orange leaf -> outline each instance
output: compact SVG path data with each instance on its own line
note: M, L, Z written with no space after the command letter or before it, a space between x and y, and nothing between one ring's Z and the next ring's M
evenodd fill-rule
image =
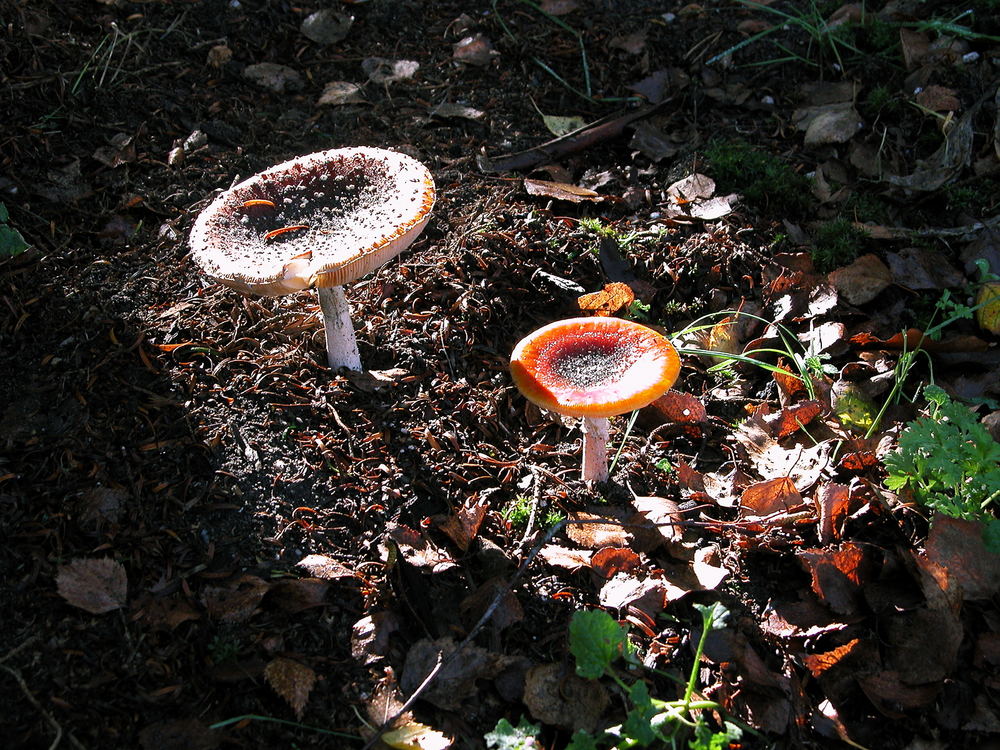
M752 484L743 491L740 502L741 517L761 517L782 512L802 504L802 497L789 476L772 479Z
M606 285L602 291L581 295L578 299L578 304L581 310L590 311L599 316L608 316L631 304L635 298L633 291L628 284L621 282L613 282Z

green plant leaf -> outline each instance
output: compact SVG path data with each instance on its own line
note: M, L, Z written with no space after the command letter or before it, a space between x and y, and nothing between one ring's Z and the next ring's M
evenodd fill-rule
M596 742L592 736L582 730L578 730L572 737L570 743L566 746L566 750L598 750Z
M603 676L612 663L622 652L627 640L627 629L618 624L608 613L602 610L576 611L571 620L569 629L570 639L570 649L576 660L576 671L578 675L592 680Z
M16 256L28 249L29 245L24 239L20 232L4 224L0 224L0 258Z
M484 735L487 748L501 750L530 750L537 747L536 737L541 730L541 726L532 724L522 715L518 725L514 727L505 717L499 720L494 730Z

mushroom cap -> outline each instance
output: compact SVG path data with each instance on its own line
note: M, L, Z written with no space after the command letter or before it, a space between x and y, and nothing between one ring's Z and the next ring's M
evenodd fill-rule
M403 154L379 148L355 147L312 153L275 165L222 192L196 219L189 238L194 260L212 279L248 294L281 295L312 286L340 286L367 274L407 248L426 226L435 197L434 179L423 164Z
M542 327L520 341L514 349L511 359L511 372L516 385L526 398L543 408L573 417L610 417L640 408L652 402L671 387L679 374L680 360L675 348L666 338L644 325L614 317L580 317L555 322Z

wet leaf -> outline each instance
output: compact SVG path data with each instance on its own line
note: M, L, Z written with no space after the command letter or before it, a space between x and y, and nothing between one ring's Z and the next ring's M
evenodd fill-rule
M110 558L99 559L77 559L59 567L56 577L57 590L59 594L67 603L93 614L101 614L125 607L127 592L127 577L124 567L118 562Z
M317 678L313 670L297 661L283 657L276 657L269 662L265 668L264 673L265 679L275 692L287 702L300 720Z

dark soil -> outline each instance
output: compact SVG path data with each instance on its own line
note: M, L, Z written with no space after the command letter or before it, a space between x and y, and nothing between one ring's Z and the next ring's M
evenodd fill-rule
M863 175L851 160L854 146L883 148L886 161L906 175L941 142L934 123L904 101L912 78L894 50L877 57L870 48L845 72L791 28L782 40L816 65L771 63L781 52L763 41L736 54L738 66L705 63L752 33L745 22L773 19L729 3L680 4L595 0L560 18L585 40L592 100L584 99L580 48L574 36L524 3L381 1L335 5L355 20L345 40L324 46L302 36L300 25L317 7L262 1L0 0L3 116L0 198L32 249L0 264L0 514L3 605L0 744L9 748L362 747L316 729L363 736L389 712L376 696L414 689L414 644L466 636L505 667L478 681L449 683L451 699L417 700L415 718L474 748L503 716L517 724L528 666L572 663L565 634L573 611L599 606L599 578L528 557L542 540L546 513L627 507L633 492L684 502L689 489L662 465L688 462L703 472L734 469L734 428L753 405L778 404L779 391L768 371L742 366L734 379L706 373L709 362L687 356L678 387L705 403L709 420L687 431L647 409L631 430L607 488L579 482L579 432L528 405L511 382L506 363L517 340L547 322L580 314L576 286L593 293L618 278L612 253L621 253L642 285L649 321L676 332L700 314L740 308L774 319L774 255L804 250L798 232L839 216L905 229L963 226L994 215L996 44L978 39L979 63L925 74L956 92L966 113L976 103L974 160L944 188L914 196ZM691 549L713 545L729 577L716 591L694 591L632 631L648 664L687 675L698 625L691 602L722 599L732 611L731 638L710 648L701 681L742 721L762 732L744 737L744 747L820 747L841 742L819 709L829 699L853 740L872 748L985 746L999 729L995 669L1000 619L988 600L966 605L956 667L909 703L886 706L842 674L838 684L816 680L801 658L843 645L848 636L819 629L792 647L759 627L779 599L816 603L796 550L818 546L814 521L749 532L729 525L735 510L716 507L687 533ZM190 260L187 234L194 217L218 191L268 166L308 152L356 144L396 149L422 160L433 172L439 195L428 229L400 258L347 288L367 375L330 372L313 292L253 299L207 281ZM664 218L667 186L693 172L711 173L704 149L717 140L741 141L790 165L795 174L838 174L854 201L758 197L715 219ZM847 520L841 539L871 550L878 592L836 620L875 649L897 637L885 629L924 600L909 566L928 525L911 507L871 503ZM630 87L658 70L675 77L659 109L609 137L541 165L530 177L591 187L608 200L572 202L527 193L521 171L489 171L489 163L552 139L539 113L593 121L649 107ZM865 127L854 141L806 148L791 119L806 84L827 79L854 83ZM939 292L894 286L873 304L841 304L822 317L880 336L926 321ZM98 615L75 606L56 578L73 561L99 559L119 562L127 576L127 601ZM990 398L996 339L980 332L990 349L976 361L938 362L937 379ZM245 67L263 61L289 66L301 76L299 86L277 94L245 78ZM383 84L368 81L361 62L371 57L419 61L414 77ZM483 66L454 60L453 44L477 32L489 37L496 52ZM264 671L278 660L308 669L283 683L304 693L299 716ZM481 525L465 544L446 531L446 520L475 502L487 506ZM363 103L316 105L329 81L362 82ZM667 139L669 155L656 162L633 135L643 122ZM540 504L528 530L503 514L522 495ZM972 281L963 245L927 239ZM907 19L953 18L962 7L924 2ZM326 555L344 568L326 577L298 566L307 555ZM668 568L681 552L643 549L643 569ZM371 615L382 637L368 652L352 632ZM544 720L543 746L565 747L570 729ZM475 624L506 582L514 590L484 627ZM480 110L478 119L434 114L445 102ZM863 251L899 251L907 242L866 238ZM830 350L837 369L859 356L847 344ZM877 467L853 475L871 493L881 476ZM673 682L650 675L653 694L672 698ZM798 334L817 316L804 312L785 321ZM618 242L600 239L587 217L613 229ZM622 700L615 696L604 723L620 723ZM246 720L209 731L209 725L247 715L284 721ZM617 41L645 29L637 52ZM615 448L627 430L624 416L613 424ZM880 85L889 103L865 110ZM996 24L980 13L980 33L997 34ZM852 474L835 468L826 476L850 484ZM757 675L737 650L754 650ZM719 181L720 195L746 186ZM563 530L552 541L574 548Z

